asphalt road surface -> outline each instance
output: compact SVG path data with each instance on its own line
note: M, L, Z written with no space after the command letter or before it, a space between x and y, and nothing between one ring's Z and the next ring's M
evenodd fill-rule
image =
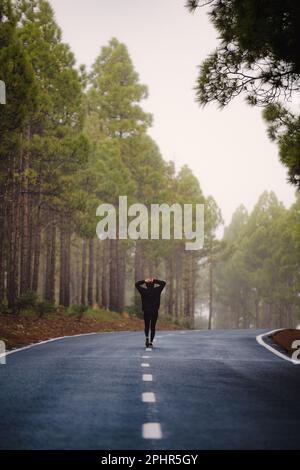
M204 331L158 332L154 350L146 352L143 346L143 334L134 332L106 333L64 339L37 346L8 356L6 365L0 365L0 449L135 449L177 450L194 449L300 449L299 427L300 417L300 368L274 355L256 342L255 336L262 331L225 331Z

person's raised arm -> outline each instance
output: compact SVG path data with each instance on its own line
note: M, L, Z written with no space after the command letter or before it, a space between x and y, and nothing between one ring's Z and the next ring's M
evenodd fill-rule
M164 288L166 284L166 282L162 280L156 279L155 279L153 280L154 284L158 284L158 288L157 286L156 289L160 289L161 292Z
M135 284L135 286L140 293L142 293L143 292L145 288L141 287L143 286L141 285L145 283L145 280L139 280L141 281L137 281Z

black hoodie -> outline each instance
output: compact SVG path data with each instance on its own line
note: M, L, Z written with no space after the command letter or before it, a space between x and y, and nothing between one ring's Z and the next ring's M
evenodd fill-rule
M145 280L137 281L135 284L135 286L141 295L142 303L142 307L143 311L148 310L158 310L160 306L160 295L166 284L166 282L158 279L154 279L152 283L145 283ZM146 286L142 287L143 284L146 284ZM159 285L155 287L155 284Z

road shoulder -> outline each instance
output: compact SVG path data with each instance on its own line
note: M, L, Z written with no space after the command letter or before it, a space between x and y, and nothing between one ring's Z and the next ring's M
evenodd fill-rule
M257 342L268 350L272 353L281 358L295 365L300 365L300 360L292 358L292 352L296 350L291 347L294 341L300 338L300 335L298 336L300 332L299 330L290 330L281 328L269 331L261 334L256 337ZM290 333L288 343L286 331L292 331L296 333L291 335ZM283 338L285 339L283 342Z

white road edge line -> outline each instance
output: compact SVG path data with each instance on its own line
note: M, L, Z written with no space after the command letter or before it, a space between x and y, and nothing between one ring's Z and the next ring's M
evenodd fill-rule
M265 342L263 338L272 334L279 331L283 331L285 329L283 328L279 328L281 329L276 329L256 336L256 339L259 344L267 349L271 352L279 357L288 361L294 364L295 365L299 365L300 361L299 360L295 360L289 357L278 351L274 348Z
M152 374L143 374L143 381L149 382L147 381L153 381L153 377Z
M6 356L19 352L29 349L33 347L39 346L43 344L68 338L72 338L76 337L93 335L98 334L103 332L94 332L90 333L65 336L50 339L31 344L30 345L15 349L7 351L6 353L1 353L0 358ZM109 332L104 332L107 333L111 333Z
M156 402L156 398L154 393L152 392L144 392L146 393L142 393L142 401L146 403L154 403Z
M162 433L160 423L145 423L144 425L143 423L142 434L144 439L161 439L162 437Z

